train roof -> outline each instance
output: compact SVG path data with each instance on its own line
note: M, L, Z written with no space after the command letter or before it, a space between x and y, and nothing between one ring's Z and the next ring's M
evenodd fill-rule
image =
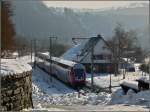
M62 63L68 66L72 66L71 67L75 65L76 64L78 63L71 61L60 58L56 57L52 57L52 60L59 63ZM40 54L45 58L49 59L50 58L48 53L37 53Z
M72 61L61 59L63 58L52 57L52 61L53 60L59 63L62 63L69 66L75 66L73 65L78 64Z

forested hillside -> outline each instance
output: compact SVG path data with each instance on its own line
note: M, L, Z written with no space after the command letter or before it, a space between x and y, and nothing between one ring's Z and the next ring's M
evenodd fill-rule
M140 7L128 8L122 8L106 10L103 11L99 10L91 10L83 11L66 8L60 8L48 7L40 1L26 1L28 2L23 1L19 2L20 1L13 1L13 6L15 14L13 18L14 22L16 25L17 33L22 35L26 37L46 38L50 35L56 35L58 36L60 41L63 42L70 44L72 36L73 37L84 37L88 36L89 37L97 34L100 33L104 35L106 39L112 37L113 31L116 25L116 23L120 23L124 25L125 28L129 30L130 29L136 30L139 36L139 42L143 47L147 47L148 45L148 25L148 4L142 4L144 5Z

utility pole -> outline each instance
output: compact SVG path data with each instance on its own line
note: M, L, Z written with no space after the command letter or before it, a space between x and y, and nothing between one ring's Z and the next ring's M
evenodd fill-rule
M149 93L150 91L150 43L149 46L149 52L148 50L149 58ZM150 112L150 101L149 102L149 112ZM149 44L150 42L150 36L149 38ZM149 98L150 99L150 95ZM150 32L149 33L150 35Z
M149 89L150 87L150 53L149 55Z
M34 39L34 68L36 68L36 51L37 53L36 48L36 39Z
M32 62L32 39L31 41L31 64Z
M109 90L111 94L112 92L112 88L111 90L112 86L112 78L111 74L112 75L109 67L108 71L109 69L110 77L110 81ZM112 55L110 59L110 64L112 61L112 63L111 67L113 65L114 57L114 52L112 52Z
M150 91L150 50L149 52L149 93ZM149 102L149 112L150 112L150 100ZM150 45L149 46L150 48Z
M50 62L50 75L52 74L52 55L51 57L52 53L52 45L50 44L52 44L51 40L52 42L51 37L49 37L50 48L49 49ZM51 83L52 81L52 76L50 76L50 78Z
M52 75L52 39L55 39L53 38L57 39L57 37L49 37L49 45L50 43L49 50L50 62L50 67L49 72L50 70L50 75ZM50 76L50 80L52 83L52 76Z
M91 49L91 86L93 89L94 81L94 77L93 79L94 75L94 69L93 71L94 67L94 58L93 60L94 54L94 44L92 44ZM91 39L89 38L72 38L72 40L76 45L75 39L78 39L82 40L87 39ZM98 35L96 36L101 38L101 35ZM92 38L92 37L91 36L91 38ZM78 56L79 56L79 55L78 54Z

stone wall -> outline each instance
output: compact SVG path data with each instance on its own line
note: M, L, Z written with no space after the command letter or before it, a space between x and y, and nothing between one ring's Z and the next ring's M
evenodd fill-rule
M32 74L31 76L31 71L27 71L29 72L25 72L18 74L14 74L6 75L1 77L1 102L2 110L7 111L16 111L21 110L25 108L33 107L32 100L32 79L31 81Z

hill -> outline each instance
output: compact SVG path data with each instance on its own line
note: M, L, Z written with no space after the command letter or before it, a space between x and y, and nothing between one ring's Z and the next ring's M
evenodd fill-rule
M114 27L115 27L118 22L123 24L126 29L132 29L136 30L139 36L139 44L144 48L148 46L148 18L149 8L148 4L143 4L142 6L134 7L122 8L106 10L100 11L102 10L89 10L85 11L72 9L68 8L60 8L48 7L40 1L13 1L12 4L13 4L14 14L13 20L16 27L17 33L24 36L28 38L34 37L39 38L46 38L50 36L48 35L57 35L62 43L68 44L72 44L71 39L73 37L89 37L94 35L94 36L100 33L104 35L106 40L112 36Z

